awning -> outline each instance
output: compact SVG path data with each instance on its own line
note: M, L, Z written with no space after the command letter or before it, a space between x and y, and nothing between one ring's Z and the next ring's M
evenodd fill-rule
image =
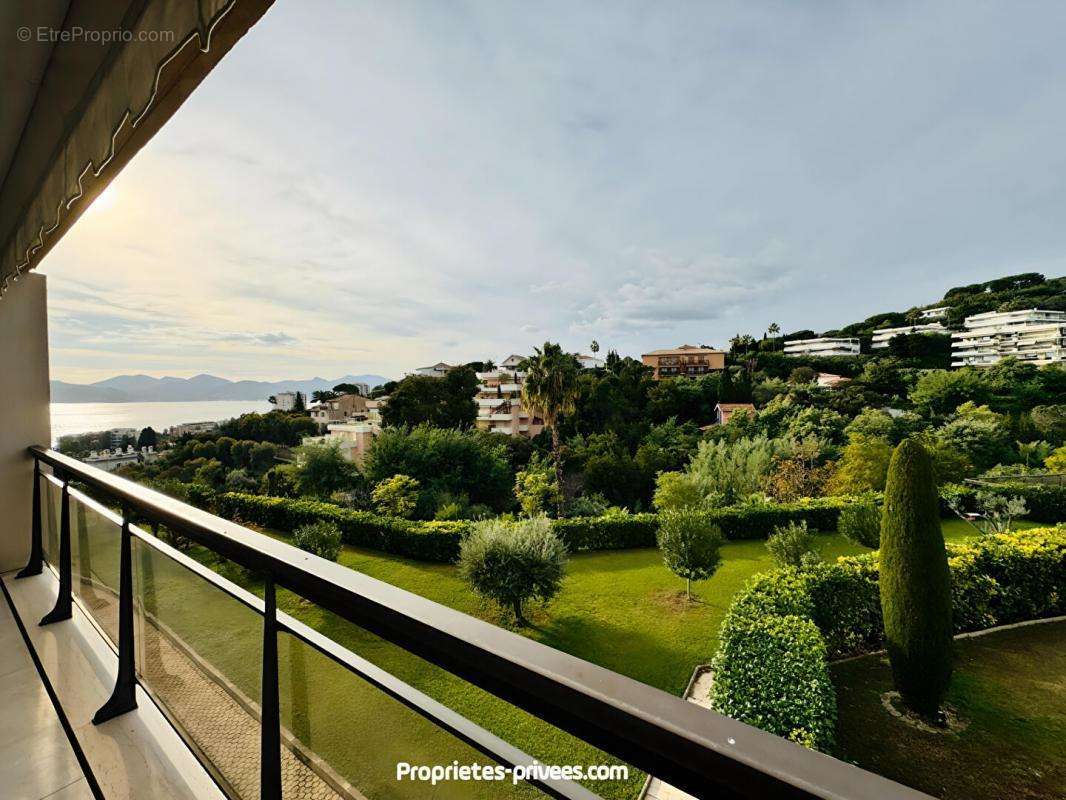
M138 150L153 136L241 36L260 18L274 0L37 0L0 6L0 60L3 66L0 126L0 296L21 273L33 268Z

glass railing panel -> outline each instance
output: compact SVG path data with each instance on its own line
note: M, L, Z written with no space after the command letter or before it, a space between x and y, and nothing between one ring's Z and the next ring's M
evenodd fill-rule
M260 764L260 735L259 712L262 656L262 614L142 540L134 538L132 556L134 574L136 663L141 681L163 707L168 716L230 795L249 800L259 798Z
M283 733L283 797L295 800L319 800L367 798L371 800L420 800L427 797L460 800L496 799L519 800L546 796L528 784L513 785L509 773L497 781L451 779L438 782L397 778L397 765L403 763L415 766L466 766L472 769L501 766L492 759L293 634L282 631L278 641L280 698Z
M40 477L42 501L42 547L45 558L53 566L58 563L59 534L61 498L61 487L55 483L48 475L42 473Z
M118 604L121 518L86 499L73 490L70 494L72 591L113 643L118 642Z

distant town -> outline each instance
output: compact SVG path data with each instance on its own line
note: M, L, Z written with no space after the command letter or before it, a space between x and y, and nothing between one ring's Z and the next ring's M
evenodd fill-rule
M950 367L990 367L1009 357L1038 367L1066 361L1066 311L1033 308L1011 311L991 311L964 317L960 330L951 330L943 324L953 307L941 305L911 311L908 324L875 328L866 336L817 336L787 335L775 339L772 326L761 342L780 347L784 357L849 358L903 351L917 336L929 350L950 354ZM383 424L383 412L389 401L389 393L399 382L389 381L372 386L366 381L352 380L314 391L309 399L301 390L276 392L267 399L280 412L306 413L317 426L318 435L304 437L303 443L335 446L347 461L360 465ZM436 363L409 371L403 379L443 379L462 367L473 367L477 382L473 397L476 408L476 429L493 433L531 438L545 430L544 420L523 407L522 394L527 356L512 354L498 362ZM754 342L739 335L733 339L729 351L708 346L684 344L641 354L641 360L656 381L725 371L728 354L742 352ZM158 433L119 428L93 434L98 445L82 455L84 461L109 471L137 463L149 463L158 457ZM218 421L197 421L175 425L161 433L167 441L217 430ZM709 424L723 424L738 410L754 410L752 403L719 403ZM604 369L606 361L597 354L600 346L593 342L593 352L571 354L582 370ZM829 372L815 372L813 381L818 387L831 388L848 383L849 377Z

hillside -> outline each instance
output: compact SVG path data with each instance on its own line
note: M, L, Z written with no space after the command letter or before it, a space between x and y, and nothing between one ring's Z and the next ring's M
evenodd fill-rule
M1049 279L1038 273L1023 273L969 285L951 288L940 299L904 310L882 312L843 327L818 333L810 330L797 331L784 335L784 340L821 336L869 336L877 328L904 326L916 322L920 312L925 309L943 306L951 308L941 322L951 329L961 329L965 317L991 311L1007 311L1033 308L1066 311L1066 276Z

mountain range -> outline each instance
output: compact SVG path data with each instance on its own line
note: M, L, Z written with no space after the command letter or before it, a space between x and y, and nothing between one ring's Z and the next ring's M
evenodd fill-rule
M274 382L245 380L233 381L211 375L201 374L188 379L172 377L155 378L147 375L122 375L89 384L76 384L55 380L51 381L51 402L74 403L141 402L236 400L265 400L278 392L299 391L309 397L314 391L328 389L341 383L367 383L372 388L388 381L385 377L373 374L349 375L332 379L317 377L305 380L287 380Z

